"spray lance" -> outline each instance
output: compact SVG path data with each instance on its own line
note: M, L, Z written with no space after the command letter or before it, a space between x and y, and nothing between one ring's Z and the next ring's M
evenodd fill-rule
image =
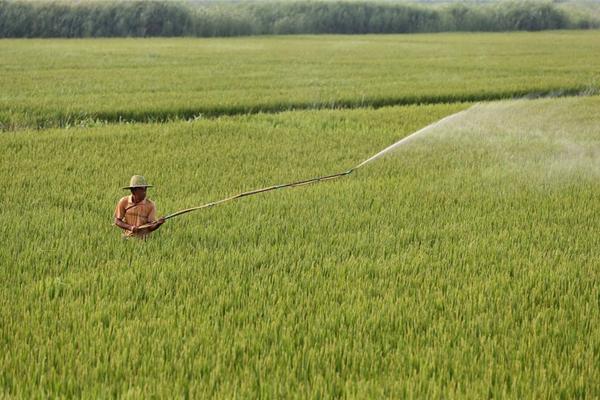
M211 202L198 206L181 210L162 217L166 220L194 211L212 207L218 205L241 198L284 188L296 187L340 178L349 175L354 171L360 168L366 164L379 158L385 154L413 139L418 135L433 128L442 123L459 115L468 110L464 110L446 117L419 130L387 147L349 170L330 175L322 176L284 184L280 184L253 190L244 192L219 200ZM139 229L149 228L152 224L146 224L139 227Z

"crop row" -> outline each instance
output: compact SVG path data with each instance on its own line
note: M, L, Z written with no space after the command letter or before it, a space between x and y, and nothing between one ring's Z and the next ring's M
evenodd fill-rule
M158 122L228 115L303 109L373 107L408 104L490 100L540 94L553 95L596 92L599 87L598 56L599 36L593 31L474 34L440 34L428 35L273 37L222 39L173 39L47 40L4 40L0 42L0 130L8 131L29 128L89 126L118 121Z

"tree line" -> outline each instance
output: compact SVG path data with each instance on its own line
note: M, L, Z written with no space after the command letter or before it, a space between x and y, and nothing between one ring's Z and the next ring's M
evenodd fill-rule
M522 1L476 4L455 3L444 6L431 6L401 3L356 1L294 1L203 3L197 4L168 1L87 1L83 2L0 0L0 38L58 37L127 37L182 36L215 37L278 34L343 34L443 32L460 31L503 31L600 28L600 22L590 15L575 15L551 2Z

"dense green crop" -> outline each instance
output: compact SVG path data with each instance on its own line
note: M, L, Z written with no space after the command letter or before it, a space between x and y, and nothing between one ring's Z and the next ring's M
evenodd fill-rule
M600 19L596 17L600 7L592 1L587 2L562 0L559 4L540 1L484 3L458 2L441 6L430 6L373 1L283 1L217 2L200 4L196 7L187 7L183 2L163 1L131 1L127 2L89 1L82 3L70 3L47 0L30 1L0 0L0 38L69 37L147 37L164 36L168 37L187 36L218 37L276 34L355 34L414 33L460 31L530 31L600 27Z
M139 121L160 121L203 116L292 109L373 106L495 99L534 93L593 91L599 88L600 36L596 31L580 32L548 32L540 33L359 36L267 37L247 39L55 40L2 40L0 46L0 130L59 126L92 125L102 121L134 120Z
M92 128L4 133L0 136L0 221L0 265L0 392L19 397L152 397L343 397L440 398L471 397L594 398L600 394L600 350L598 209L600 132L599 97L527 101L479 106L416 141L338 181L246 198L237 202L171 220L146 242L122 241L111 223L112 211L130 175L141 172L157 187L150 192L161 213L199 204L247 189L347 169L402 137L446 115L468 108L469 104L394 107L375 110L321 110L161 124L124 124Z

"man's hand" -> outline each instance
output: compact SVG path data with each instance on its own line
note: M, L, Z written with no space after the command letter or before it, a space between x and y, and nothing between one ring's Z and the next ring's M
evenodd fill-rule
M131 229L129 230L133 233L131 234L135 234L139 231L139 227L132 225L131 224Z
M152 231L157 230L161 225L165 223L166 220L163 216L156 221L151 224L149 228L151 232Z

